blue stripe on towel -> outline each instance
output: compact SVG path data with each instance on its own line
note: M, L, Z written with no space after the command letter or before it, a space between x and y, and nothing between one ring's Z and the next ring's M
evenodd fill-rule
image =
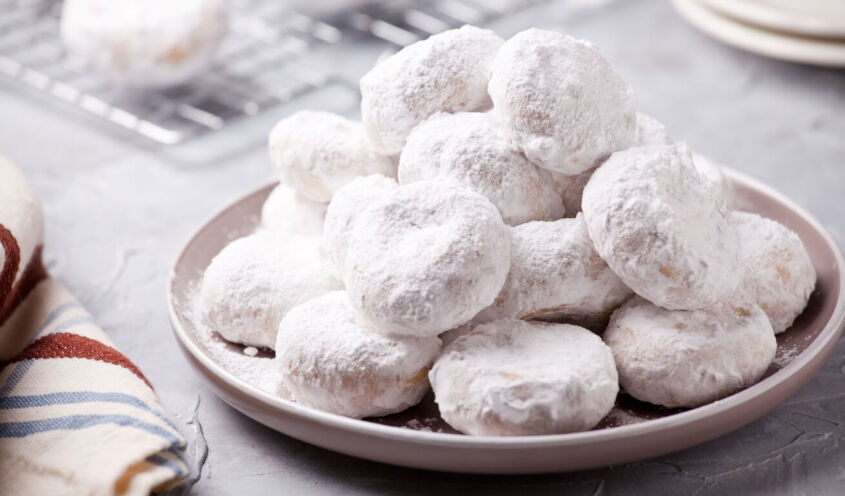
M21 438L40 433L58 430L79 430L103 424L113 424L140 429L167 440L171 446L178 446L183 442L176 436L161 427L124 415L73 415L71 416L61 417L31 421L0 423L0 438Z
M87 324L96 326L96 323L90 315L86 315L73 318L61 323L53 329L46 334L54 334L63 332L67 332L80 325Z
M160 466L164 466L170 468L177 476L181 476L186 474L187 472L184 468L175 462L165 457L160 455L155 454L148 457L146 461L152 464Z
M138 408L153 414L175 430L179 430L163 413L151 407L139 398L128 394L120 393L81 391L67 392L51 393L39 395L0 397L0 410L39 407L66 404L74 404L92 402L100 402L121 403Z
M66 311L69 309L77 307L81 307L80 303L74 301L70 301L56 307L47 317L39 329L36 335L41 333L44 330L54 321Z
M34 363L34 359L28 359L11 365L15 367L9 376L5 384L0 389L0 398L7 396L21 380L28 370Z

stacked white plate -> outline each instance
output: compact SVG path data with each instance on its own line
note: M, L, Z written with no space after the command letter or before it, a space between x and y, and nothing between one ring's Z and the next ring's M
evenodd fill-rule
M845 67L845 0L672 0L674 7L682 17L699 30L727 44L762 55L795 62L835 67Z

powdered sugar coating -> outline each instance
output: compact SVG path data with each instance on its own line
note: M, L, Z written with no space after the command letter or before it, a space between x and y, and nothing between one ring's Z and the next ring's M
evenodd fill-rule
M738 231L742 247L742 263L745 268L745 275L737 291L738 297L747 297L760 306L769 318L775 333L781 333L791 326L796 317L803 311L816 284L816 273L808 253L798 235L778 222L748 212L732 212L729 218Z
M111 0L64 0L61 18L61 36L70 54L84 62L87 66L117 84L133 87L161 87L184 83L206 68L210 64L227 29L227 14L222 0L123 0L118 2Z
M442 417L451 426L467 434L501 436L554 434L588 430L597 424L613 407L618 390L618 379L611 351L596 334L577 326L513 320L500 320L476 327L470 334L461 337L447 347L430 372L429 376Z
M287 234L281 235L268 231L262 231L231 242L213 259L205 271L200 289L199 312L205 324L229 341L253 346L274 348L278 323L289 310L300 303L330 291L342 288L340 281L329 271L320 255L319 238Z
M393 179L377 174L357 178L336 192L328 207L323 228L323 244L327 251L329 257L342 274L345 264L345 260L350 242L349 238L353 223L358 214L368 206L386 193L398 187L398 183Z
M280 368L283 382L296 401L306 406L354 418L385 415L401 411L418 403L429 388L427 373L432 363L440 351L440 340L436 337L418 338L406 336L389 336L376 331L370 324L362 320L348 304L346 295L341 291L335 291L306 302L292 309L280 323L276 347L276 362Z
M699 172L707 181L713 190L724 199L728 208L733 208L735 204L735 192L731 183L724 174L723 168L711 159L697 152L693 152L693 158L696 168Z
M282 120L274 127L269 136L269 151L275 170L281 181L294 187L305 196L315 201L329 202L336 191L357 177L373 174L395 176L395 164L391 159L375 153L365 135L361 124L332 113L315 111L300 111Z
M582 202L583 212L589 234L599 254L628 287L654 303L669 309L696 309L711 305L735 290L740 269L740 248L738 235L728 220L725 203L709 186L696 169L690 151L684 146L650 146L632 148L612 155L593 175L585 189Z
M322 235L323 221L326 214L327 204L322 202L316 202L303 196L293 188L287 185L280 184L275 187L262 206L261 223L264 228L282 233L289 233L316 236Z
M554 172L550 172L555 186L562 199L565 209L566 217L575 217L577 213L581 212L581 205L584 188L595 170L596 169L590 169L575 175L566 175Z
M638 146L657 145L672 145L676 144L676 140L669 134L665 126L655 118L641 112L637 112L636 117L637 122L635 143Z
M359 214L353 223L343 274L351 303L382 331L419 336L436 335L466 322L494 300L504 283L509 267L509 239L507 227L495 207L484 197L450 181L436 180L413 183L397 188L380 198Z
M556 320L571 317L580 321L605 321L612 311L632 295L632 291L615 275L594 249L581 214L574 219L563 219L553 222L535 221L511 228L510 270L503 288L492 305L481 312L475 320L488 321L509 318Z
M670 135L664 125L652 117L642 113L637 113L637 137L635 142L636 146L680 145L684 143L677 140ZM692 151L695 166L699 172L708 182L717 193L722 195L729 207L734 204L734 194L732 186L725 176L721 166L703 155Z
M454 179L470 189L487 197L498 209L507 224L516 225L535 220L556 220L564 215L563 203L548 172L537 168L521 154L509 147L503 132L488 113L458 113L454 114L436 114L415 128L411 133L400 157L398 173L400 185L440 177Z
M491 105L486 90L493 58L503 41L491 31L468 25L440 33L406 47L372 69L360 79L362 120L367 133L376 149L386 155L399 155L411 130L434 113L484 110Z
M488 90L494 105L493 113L503 123L512 143L524 152L527 158L540 167L565 174L574 175L594 167L612 152L629 147L634 141L636 125L636 104L633 91L619 76L591 43L554 32L530 29L518 34L505 43L494 58Z
M640 400L668 407L694 407L722 398L754 383L760 378L774 358L777 345L772 328L766 315L757 305L729 302L694 311L672 311L656 306L641 298L635 296L614 313L603 338L613 351L622 388L630 395Z

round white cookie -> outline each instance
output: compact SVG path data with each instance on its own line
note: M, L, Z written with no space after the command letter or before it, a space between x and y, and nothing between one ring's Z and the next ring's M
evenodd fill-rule
M480 322L507 318L555 320L568 320L583 325L605 323L611 312L633 294L599 256L588 235L581 214L575 218L549 222L535 221L511 228L510 270L503 288L492 305L481 312L474 320Z
M392 159L375 153L365 135L361 124L332 113L316 111L300 111L278 122L269 135L269 153L276 172L282 182L291 185L306 197L318 202L329 202L336 191L357 177L373 174L395 176L395 165Z
M210 65L228 28L225 6L221 0L64 0L61 16L61 36L69 53L106 78L117 84L132 87L163 87L185 83Z
M289 310L300 303L330 291L342 288L342 284L327 267L321 256L319 238L289 234L281 235L268 231L262 231L231 242L213 259L205 271L200 289L198 307L202 321L228 341L254 346L274 348L279 322Z
M357 418L385 415L401 411L418 403L429 388L427 373L432 363L440 351L441 343L438 337L417 338L406 336L391 336L378 332L368 323L362 320L348 304L346 295L341 291L334 291L292 308L280 323L276 347L276 360L280 368L283 383L298 403L332 413Z
M593 175L585 188L582 203L583 212L589 234L599 254L628 287L654 303L669 309L694 309L708 307L734 291L738 281L737 274L741 274L739 237L729 221L724 201L702 177L695 167L689 150L683 146L651 146L633 148L613 154Z
M649 146L672 145L676 144L676 140L669 134L665 126L655 118L641 112L637 112L636 117L636 131L635 146Z
M535 220L556 220L564 215L563 203L548 172L537 168L520 153L510 148L501 129L493 120L489 113L471 113L463 112L454 114L436 114L415 128L411 133L400 157L398 175L400 184L404 184L441 177L453 179L488 198L498 209L507 224L516 225Z
M449 181L435 180L414 183L397 188L383 196L359 214L353 223L343 272L347 290L353 305L384 332L422 336L436 335L466 322L492 302L503 286L509 268L509 241L508 230L496 208L484 197Z
M715 191L722 195L729 207L733 206L735 200L733 188L730 182L726 177L721 166L700 153L693 152L694 165ZM671 136L664 125L652 117L642 113L637 113L637 136L635 146L652 146L685 144Z
M411 130L434 113L484 110L491 105L486 89L492 60L503 41L491 31L467 25L440 33L406 47L370 70L360 81L362 119L367 133L376 149L386 155L399 155Z
M592 168L613 152L629 147L634 141L636 126L636 101L632 90L618 75L593 44L554 32L530 29L518 34L505 43L494 58L489 85L489 93L493 103L493 113L503 123L512 143L524 152L527 158L540 167L565 174L574 175Z
M349 236L352 230L352 226L358 214L369 205L388 192L398 187L398 183L393 179L377 174L357 178L336 192L327 210L323 230L323 243L331 259L341 274L344 270L346 254L350 243Z
M618 378L611 351L596 334L577 326L515 320L500 320L476 327L472 332L459 338L447 347L437 360L429 375L441 416L450 425L461 432L472 435L505 436L554 434L587 430L595 426L613 407L618 390Z
M262 206L261 223L264 228L283 233L289 233L316 236L320 236L323 228L323 223L327 208L327 204L323 202L316 202L303 196L293 188L287 185L279 184L272 191Z
M762 217L756 214L736 211L730 214L730 220L738 231L742 247L742 264L745 268L745 275L737 291L737 297L746 297L760 306L769 318L775 333L781 333L791 326L796 317L803 311L816 284L816 273L811 259L798 235L776 221Z
M667 310L635 296L613 314L603 337L613 352L623 390L639 400L667 407L694 407L725 397L756 382L766 370L774 357L777 345L773 331L766 314L756 305L722 303L701 310L685 311Z

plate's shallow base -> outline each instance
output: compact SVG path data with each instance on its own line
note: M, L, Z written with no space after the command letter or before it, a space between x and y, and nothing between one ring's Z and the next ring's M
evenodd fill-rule
M226 342L197 324L192 319L195 290L209 261L231 240L256 230L259 211L273 185L264 186L228 207L201 228L188 243L174 266L169 287L171 318L176 336L185 354L219 396L241 412L270 427L297 438L333 450L378 461L428 469L491 473L529 473L584 469L640 459L688 447L731 431L765 414L800 388L821 366L835 344L845 317L845 303L842 296L843 264L841 254L829 235L808 215L775 192L743 176L731 172L737 196L737 209L752 211L777 220L799 234L805 244L818 274L818 284L805 311L788 331L779 335L777 356L761 382L727 398L692 410L660 408L620 394L614 409L593 431L571 434L507 438L461 436L441 419L431 393L416 407L391 416L361 420L349 419L306 408L285 399L273 377L271 353L262 352L256 357L245 356L243 347Z

